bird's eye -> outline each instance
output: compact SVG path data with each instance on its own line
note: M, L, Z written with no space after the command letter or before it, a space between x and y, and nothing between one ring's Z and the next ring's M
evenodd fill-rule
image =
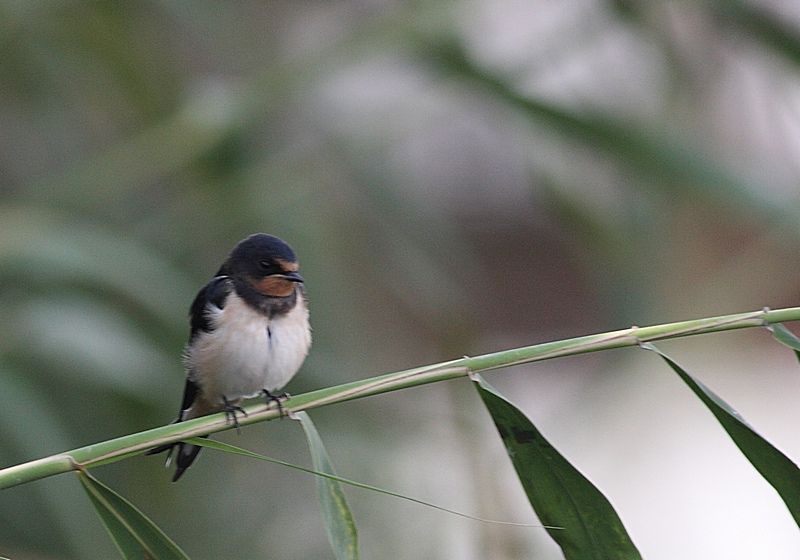
M258 262L261 269L266 270L270 268L271 267L271 263L269 261L265 260L262 260Z

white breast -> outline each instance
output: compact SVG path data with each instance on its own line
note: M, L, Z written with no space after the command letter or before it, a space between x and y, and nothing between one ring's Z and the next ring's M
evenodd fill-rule
M230 293L222 310L210 304L207 313L214 330L208 333L201 333L187 350L185 361L190 377L199 384L204 398L210 402L222 403L223 397L231 401L256 395L264 389L271 392L280 389L294 376L307 355L311 342L307 308L301 296L293 310L285 315L271 319L254 310L235 294Z

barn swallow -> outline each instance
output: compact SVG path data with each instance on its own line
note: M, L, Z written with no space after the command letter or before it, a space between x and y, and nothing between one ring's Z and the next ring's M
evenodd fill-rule
M237 413L244 413L239 405L242 399L261 395L281 406L281 397L273 393L286 385L302 365L311 344L309 317L303 282L296 255L287 243L272 235L256 233L239 242L215 275L199 292L190 307L190 337L184 353L184 361L187 377L182 402L176 422L223 411L238 429ZM172 480L176 482L195 459L201 447L180 442L155 448L149 454L169 451L167 466L171 461L173 451L177 450L176 469Z

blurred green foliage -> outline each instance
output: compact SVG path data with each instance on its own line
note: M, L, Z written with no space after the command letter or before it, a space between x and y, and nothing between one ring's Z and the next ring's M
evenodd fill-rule
M445 2L0 2L0 283L0 465L8 465L167 422L176 412L184 380L180 362L189 302L239 238L259 230L281 235L298 250L310 295L315 342L310 358L288 390L296 392L439 360L594 331L798 303L798 65L800 12L781 2L488 2ZM495 518L498 501L520 516L529 514L517 487L496 479L482 439L492 437L470 389L454 384L317 411L313 416L341 474ZM152 456L104 468L95 473L150 516L194 558L327 558L329 553L310 480L291 472L208 453L177 486ZM534 404L566 447L604 460L591 466L625 487L626 472L611 440L584 435L597 414L628 414L643 394L614 390L635 366L614 355L558 364L563 374L519 379L503 390L521 404ZM557 558L545 535L470 525L370 496L351 495L365 558L515 558L535 551L542 558ZM16 559L112 558L115 552L72 476L3 491L0 497L0 554ZM293 462L308 461L298 427L273 421L245 431L236 443ZM621 510L653 514L628 527L646 557L683 557L644 529L669 523L620 491ZM735 520L723 519L720 539L744 555ZM800 542L764 536L792 558ZM628 462L652 452L649 440L622 454Z

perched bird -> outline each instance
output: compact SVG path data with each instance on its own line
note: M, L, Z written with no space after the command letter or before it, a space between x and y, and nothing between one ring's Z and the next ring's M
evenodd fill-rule
M237 244L214 277L200 290L190 308L190 337L183 356L187 378L177 422L225 410L231 421L238 427L237 412L243 412L239 404L243 398L262 395L279 406L284 395L277 396L273 393L282 388L296 373L307 355L311 342L309 315L297 259L289 244L274 236L257 232ZM176 465L173 481L177 481L196 458L201 447L184 443L177 443L154 448L150 454L169 450L168 465L176 448Z

